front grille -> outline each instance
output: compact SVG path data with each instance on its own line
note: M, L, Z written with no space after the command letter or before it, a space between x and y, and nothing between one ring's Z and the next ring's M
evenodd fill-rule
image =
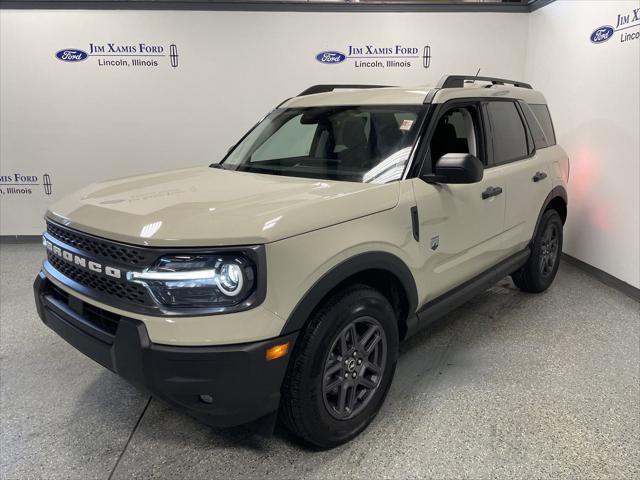
M53 237L66 244L77 248L83 251L94 254L113 261L135 267L140 266L148 266L156 257L152 254L146 252L142 249L111 242L84 234L47 222L47 232Z
M86 287L111 296L136 304L146 304L150 302L146 288L136 284L132 284L121 283L93 273L87 270L79 268L55 255L48 251L48 260L53 267L65 276Z
M115 336L121 317L114 313L106 311L85 302L80 302L82 306L82 317L97 328L110 335ZM69 303L69 294L52 283L50 285L52 295L58 300L68 305Z

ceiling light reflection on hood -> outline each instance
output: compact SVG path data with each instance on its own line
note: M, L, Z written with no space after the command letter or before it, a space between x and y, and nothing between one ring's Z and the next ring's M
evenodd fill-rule
M160 228L162 224L162 221L157 221L143 226L139 236L142 238L151 238Z

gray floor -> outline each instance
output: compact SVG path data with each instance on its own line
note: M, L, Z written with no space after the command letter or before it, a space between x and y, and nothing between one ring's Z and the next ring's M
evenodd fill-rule
M383 410L368 430L351 444L324 453L302 448L280 430L274 438L263 439L247 428L213 431L140 392L73 349L39 322L33 305L31 287L42 254L40 246L1 245L0 250L1 478L123 478L127 477L220 478L398 478L637 478L640 474L640 338L640 304L565 263L552 289L540 296L520 294L507 279L450 315L447 322L433 331L421 334L403 346L395 381Z

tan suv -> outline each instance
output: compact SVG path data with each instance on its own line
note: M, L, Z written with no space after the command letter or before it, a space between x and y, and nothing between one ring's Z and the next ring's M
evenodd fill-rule
M281 104L237 143L220 163L205 167L153 174L92 185L55 203L47 212L44 239L47 257L33 287L41 320L82 353L210 425L228 426L255 421L272 428L277 414L297 436L321 447L331 447L352 439L371 422L384 400L395 372L399 342L508 274L526 292L542 292L552 283L558 268L567 203L568 157L557 143L544 97L525 83L486 77L446 76L434 87L401 88L358 85L319 85Z

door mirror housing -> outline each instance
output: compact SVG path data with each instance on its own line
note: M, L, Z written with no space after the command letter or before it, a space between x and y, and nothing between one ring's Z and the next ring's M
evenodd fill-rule
M434 173L421 176L421 178L428 183L461 184L475 183L479 182L483 179L484 167L481 161L474 155L467 153L449 153L442 156L436 163Z

